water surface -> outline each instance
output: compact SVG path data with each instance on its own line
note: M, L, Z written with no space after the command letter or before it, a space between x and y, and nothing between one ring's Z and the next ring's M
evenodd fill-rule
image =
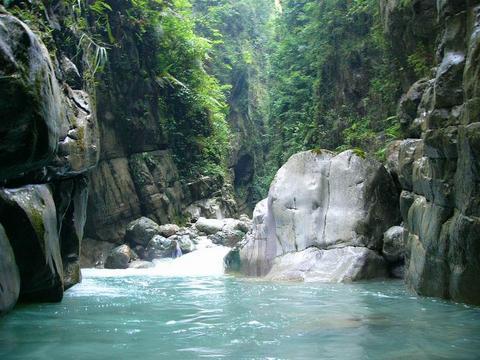
M261 282L219 275L174 277L150 273L89 270L84 272L84 282L66 293L62 304L21 305L12 313L0 320L0 359L183 359L204 358L256 359L480 359L480 309L433 299L417 298L406 292L401 282L381 282L354 284L286 284Z

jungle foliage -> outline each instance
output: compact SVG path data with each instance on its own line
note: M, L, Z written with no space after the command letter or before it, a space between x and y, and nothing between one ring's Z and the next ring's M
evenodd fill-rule
M403 135L394 113L402 90L398 74L401 69L384 37L377 0L173 0L51 0L39 3L57 3L66 7L66 23L73 36L66 35L65 42L78 47L80 55L88 65L87 78L94 82L107 64L109 55L122 41L122 35L115 31L116 22L135 36L135 42L143 50L145 78L154 79L156 89L154 94L161 122L180 169L187 178L207 174L228 179L229 170L242 153L253 154L254 175L238 188L253 202L264 196L277 169L293 154L298 151L324 148L336 151L353 148L359 153L383 158L386 143ZM419 77L429 73L430 65L425 59L429 49L419 48L407 58L408 71ZM37 6L36 13L45 12L41 5L31 5L28 1L3 0L3 4L19 13L25 8ZM38 28L48 43L50 27L44 21ZM24 13L22 18L35 23L35 15Z

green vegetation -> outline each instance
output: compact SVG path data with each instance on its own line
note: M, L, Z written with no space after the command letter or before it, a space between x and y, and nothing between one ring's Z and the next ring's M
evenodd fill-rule
M252 184L252 177L261 171L264 162L265 142L264 136L266 119L268 112L268 56L267 52L272 33L269 25L273 8L273 2L265 0L193 0L193 9L196 22L196 31L210 41L212 45L210 60L207 64L207 71L219 80L225 92L229 107L227 116L232 132L230 163L234 164L236 196L239 201L252 208L263 197ZM237 168L235 164L240 162L243 155L248 164Z
M190 2L186 0L176 0L164 6L160 17L153 15L153 25L160 25L162 30L156 68L157 77L163 89L162 106L167 120L165 125L173 147L180 169L188 169L188 176L196 176L197 174L221 176L225 178L230 137L230 130L226 120L227 108L224 92L225 88L221 86L217 79L206 72L205 66L212 48L212 42L195 34L195 23Z
M120 99L114 118L146 126L151 117L160 125L180 171L187 180L206 174L224 181L230 181L229 166L234 173L241 156L248 155L241 170L252 172L234 183L238 197L251 204L263 198L276 171L290 156L298 151L328 149L334 151L353 149L357 155L384 157L387 142L402 137L401 129L395 116L398 98L403 91L399 72L409 73L418 78L428 75L432 61L430 49L420 44L399 64L383 33L378 0L282 0L280 9L273 0L128 0L120 2L112 0L73 0L55 1L65 6L64 29L70 29L62 34L55 33L46 20L45 2L34 2L2 0L4 4L41 34L46 44L57 43L53 38L61 38L62 45L81 58L83 80L115 99L120 96L111 89L127 87L133 82L140 92L128 105L128 95ZM403 1L402 7L411 7L411 2Z
M393 117L400 92L400 84L394 75L395 69L386 49L379 24L377 2L369 0L346 1L342 0L328 0L320 2L305 0L283 2L283 13L278 14L275 25L277 37L273 44L271 109L269 120L272 168L277 167L295 152L317 147L340 151L349 148L357 148L367 152L375 152L384 145L385 132L396 124Z

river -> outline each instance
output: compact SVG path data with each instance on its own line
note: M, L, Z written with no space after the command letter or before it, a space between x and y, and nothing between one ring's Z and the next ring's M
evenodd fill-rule
M273 283L224 275L221 261L226 249L219 247L190 254L179 259L159 261L155 268L143 270L83 270L83 282L66 292L63 303L20 305L0 321L0 359L110 359L119 360L220 358L237 359L480 359L480 308L434 299L417 297L406 291L401 281L386 281L349 284Z

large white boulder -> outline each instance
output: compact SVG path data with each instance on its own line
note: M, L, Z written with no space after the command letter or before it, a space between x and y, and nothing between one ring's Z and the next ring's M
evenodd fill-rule
M358 248L363 252L369 249L373 252L382 250L383 233L399 220L398 194L391 176L379 162L356 155L354 151L346 151L337 155L328 151L316 152L308 151L293 155L277 173L270 189L268 197L257 205L254 213L252 229L239 253L242 272L254 276L264 276L280 266L279 257L286 254L297 253L312 247L319 250L343 249L347 247ZM318 261L322 262L331 256L338 259L342 254L349 257L342 260L346 263L343 276L332 270L332 277L322 276L322 280L343 281L347 279L358 280L364 272L360 269L357 276L350 276L349 270L355 261L355 267L362 263L361 259L369 259L369 256L353 256L351 251L330 252L319 257L315 255ZM296 264L303 261L298 255L281 262L281 267L295 268ZM382 260L375 263L382 268L375 274L383 274L385 265Z

